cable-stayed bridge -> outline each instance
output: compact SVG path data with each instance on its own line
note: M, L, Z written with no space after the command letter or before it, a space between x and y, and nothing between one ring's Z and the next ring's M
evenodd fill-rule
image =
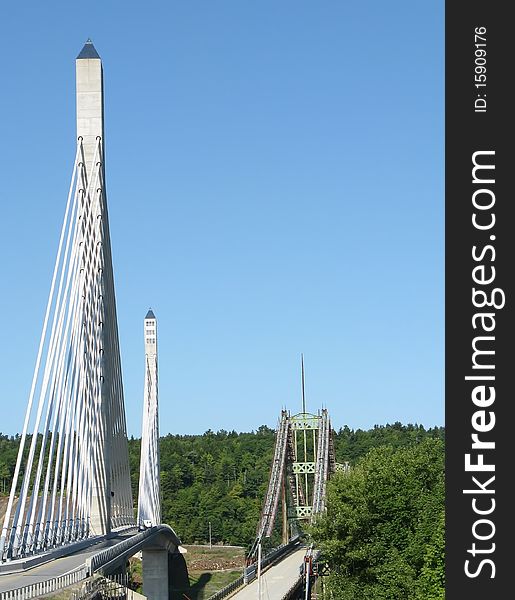
M145 382L138 513L136 517L131 488L121 366L104 165L104 116L102 60L89 39L76 59L77 140L70 185L38 351L10 494L0 532L0 599L36 597L90 578L97 572L107 576L124 571L128 557L142 551L144 592L148 598L159 600L170 597L171 557L177 552L181 541L170 527L161 523L159 476L158 382L157 377L157 321L151 309L145 317ZM306 412L303 392L303 411L295 416L283 410L279 420L273 461L263 508L241 586L261 577L261 568L268 568L294 548L298 554L297 539L303 522L315 520L324 510L326 481L336 469L329 416L326 408L313 415ZM263 539L270 537L277 521L281 520L283 545L268 555L261 556ZM290 570L291 584L299 584L299 565Z
M0 555L2 559L14 559L95 535L106 535L113 529L134 524L126 435L126 429L105 181L103 133L103 89L101 61L92 44L87 43L76 61L77 87L77 143L71 181L23 430L13 483L0 538ZM14 496L19 488L19 499L14 507Z

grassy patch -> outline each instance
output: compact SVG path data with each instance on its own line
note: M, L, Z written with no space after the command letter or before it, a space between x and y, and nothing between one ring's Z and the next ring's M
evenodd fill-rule
M191 600L206 600L212 595L242 575L241 569L236 571L189 571L190 590L180 591L184 594ZM181 598L181 596L176 597Z
M243 547L205 546L185 545L187 551L183 556L186 562L190 586L188 590L178 590L174 598L182 600L206 600L212 595L242 575L244 563L244 551Z

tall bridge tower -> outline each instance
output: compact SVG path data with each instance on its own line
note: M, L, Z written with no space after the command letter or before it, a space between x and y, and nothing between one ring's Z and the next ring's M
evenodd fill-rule
M138 526L143 527L161 524L160 471L159 448L158 401L158 372L157 349L157 320L151 308L146 315L144 322L145 365L144 393L141 450L139 486L138 505Z
M12 485L0 537L0 561L20 558L96 535L108 535L112 529L134 524L119 343L104 167L104 113L102 60L89 39L76 59L77 144L71 181L36 362Z
M287 542L301 527L303 522L313 522L325 509L326 484L331 475L338 469L335 459L331 425L327 409L322 409L316 414L307 413L304 389L304 366L302 358L302 412L294 415L284 409L281 413L277 429L274 453L267 490L256 534L256 538L249 554L249 561L255 560L258 547L263 538L269 538L272 534L281 502L282 506L283 542Z

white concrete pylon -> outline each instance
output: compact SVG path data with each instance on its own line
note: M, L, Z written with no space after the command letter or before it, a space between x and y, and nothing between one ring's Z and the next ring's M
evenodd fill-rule
M77 135L82 141L82 145L86 172L90 173L98 142L100 139L103 147L104 132L103 77L102 62L92 42L88 39L76 60L76 105Z
M94 173L97 165L101 168L101 181L96 185L102 185L103 177L104 138L103 107L103 81L102 62L92 42L88 39L76 60L76 103L77 137L81 144L81 156L84 166L83 172L87 178L90 173ZM109 496L111 487L109 465L105 466L109 456L106 446L106 407L102 406L98 413L99 434L97 438L92 440L94 452L105 459L98 462L92 484L91 513L91 528L97 534L104 534L110 531L110 500ZM100 343L100 347L103 351L104 344L103 338ZM85 198L85 203L90 199Z
M157 320L151 308L147 313L144 322L145 369L141 448L138 509L138 526L143 527L153 526L161 524L160 466L159 450L158 389L157 329Z
M36 362L11 490L0 537L0 561L19 558L96 535L106 535L112 528L134 524L114 284L104 171L102 63L93 45L89 39L76 60L77 86L77 150Z

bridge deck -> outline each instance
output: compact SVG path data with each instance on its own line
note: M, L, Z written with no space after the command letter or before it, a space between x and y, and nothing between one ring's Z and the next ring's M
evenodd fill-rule
M83 549L73 554L56 559L21 573L5 574L0 575L0 592L8 591L36 583L42 582L62 575L78 568L85 563L88 558L104 549L114 545L127 538L127 535L119 535Z
M287 556L282 560L261 574L261 597L263 600L267 599L279 600L285 595L297 580L300 574L300 569L306 552L306 548L300 548ZM257 600L258 586L257 579L232 596L232 600Z

